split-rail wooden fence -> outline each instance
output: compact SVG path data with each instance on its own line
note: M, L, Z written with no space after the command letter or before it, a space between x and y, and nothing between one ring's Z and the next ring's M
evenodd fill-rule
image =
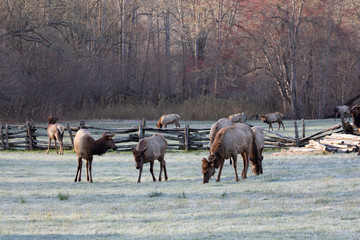
M95 139L99 138L103 132L111 133L115 133L114 141L118 148L118 151L130 151L132 147L136 145L140 139L150 136L157 132L161 134L168 140L168 149L181 150L204 150L208 148L209 144L209 138L210 128L192 128L188 124L181 128L177 128L159 129L146 126L146 122L144 119L139 125L128 128L104 128L93 126L86 126L84 121L80 121L78 126L70 126L69 122L65 125L64 142L64 150L73 150L74 136L79 129L84 128L88 129ZM28 122L23 125L2 125L0 122L0 148L3 150L46 150L48 145L47 126L32 125ZM303 120L302 125L303 133L302 138L298 132L296 120L295 123L295 137L284 136L278 133L264 129L265 137L265 147L272 148L276 148L296 146L304 146L310 140L314 140L319 139L334 132L341 132L341 123L332 127L306 137L305 136L305 128ZM54 149L54 141L51 142L50 149Z

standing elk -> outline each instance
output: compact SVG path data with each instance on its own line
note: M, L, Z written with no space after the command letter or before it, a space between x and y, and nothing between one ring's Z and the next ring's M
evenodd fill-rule
M180 128L179 119L180 121L180 116L177 114L169 114L167 115L162 115L158 121L157 124L157 128L162 128L163 125L166 130L168 124L170 124L175 123L176 127Z
M252 145L254 141L254 134L252 130L248 125L241 123L229 127L221 129L217 134L213 143L210 149L210 154L208 159L204 158L202 159L202 163L203 183L208 183L210 179L215 173L215 169L220 167L218 175L216 181L219 182L220 181L221 173L224 163L225 159L233 158L233 165L235 173L235 181L240 181L237 172L237 155L241 154L243 161L244 166L241 175L243 179L247 179L247 173L249 164L249 160L250 154L252 150Z
M273 123L277 122L279 126L278 129L279 131L280 129L280 125L282 125L284 131L285 129L284 125L282 121L283 115L279 112L274 112L276 113L271 113L263 115L260 116L261 120L265 123L269 124L269 131L271 127L272 132L273 130L272 123Z
M104 132L101 138L94 140L89 131L85 129L80 129L76 134L74 140L74 147L77 157L77 170L74 182L81 181L82 158L86 159L85 160L86 166L86 171L87 181L92 182L92 165L93 155L101 155L105 153L109 149L116 150L117 148L113 141L113 137L115 134L108 135Z
M169 179L168 178L166 168L166 163L164 157L166 150L167 146L167 142L163 136L159 134L154 134L153 136L144 138L139 141L136 147L136 150L133 146L132 149L136 165L136 169L139 169L138 183L142 182L141 181L141 177L144 163L150 163L150 171L152 175L153 181L156 181L153 171L154 161L156 159L160 162L160 166L159 181L161 181L162 170L164 170L165 180Z
M343 106L338 106L334 108L335 116L335 121L339 115L342 118L344 118L346 113L347 116L351 116L350 109L347 105L341 105Z
M47 131L48 139L48 147L46 153L47 155L49 152L51 142L52 138L54 141L56 153L58 153L57 142L58 141L60 145L60 155L64 154L63 153L63 142L64 126L58 123L56 123L59 118L60 117L53 117L51 113L48 119Z

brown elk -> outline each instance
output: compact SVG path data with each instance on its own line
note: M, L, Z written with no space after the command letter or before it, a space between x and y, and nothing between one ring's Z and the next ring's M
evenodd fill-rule
M278 124L279 125L278 130L280 130L280 126L281 124L283 128L285 131L285 129L284 125L282 121L283 115L279 112L274 112L276 113L271 113L263 115L260 116L261 120L265 123L269 124L269 130L273 130L272 123L273 123L277 122Z
M213 124L212 124L209 135L210 144L210 148L213 143L216 135L222 128L229 127L233 125L233 122L227 118L221 118L216 122ZM230 164L232 164L232 161L230 157Z
M85 159L87 181L92 182L92 165L93 155L101 155L105 153L109 149L116 150L117 148L113 141L113 137L115 134L108 135L104 132L101 138L94 140L89 131L85 129L80 129L76 134L74 140L74 147L77 157L77 170L74 182L81 181L82 158Z
M150 171L152 175L153 181L156 181L153 171L154 161L157 159L160 163L160 168L159 181L161 181L162 170L164 170L165 180L169 179L168 178L166 168L166 163L164 157L166 150L167 146L167 142L163 136L159 134L154 134L153 136L144 138L139 141L135 150L134 146L132 149L136 165L136 169L139 169L138 183L141 183L141 178L143 166L144 163L150 163Z
M245 123L246 121L246 113L244 112L241 113L233 114L228 117L229 121L230 119L232 123L240 122L241 123Z
M179 120L180 120L180 116L177 114L171 114L167 115L162 115L158 121L157 124L157 128L162 128L163 125L165 129L169 123L170 124L175 123L176 127L180 127Z
M263 170L262 165L263 157L262 153L264 148L264 144L265 138L264 134L261 128L257 127L253 127L251 128L254 133L254 139L251 152L250 155L250 160L252 168L253 173L256 175L263 174Z
M202 159L202 163L203 183L208 183L210 179L215 173L215 169L220 167L218 175L216 181L219 182L220 181L221 173L224 163L225 159L233 158L233 165L235 172L235 180L239 181L237 170L237 154L241 154L243 161L244 166L241 175L243 179L247 179L247 172L249 164L249 159L254 139L254 133L248 125L241 123L229 127L221 129L217 134L213 143L210 149L210 154L208 159L204 158Z
M344 118L346 114L348 117L351 113L350 112L350 108L346 105L340 105L342 106L338 106L334 108L335 116L335 121L339 115L342 118Z
M53 138L54 142L56 151L58 154L57 141L58 141L60 145L60 153L62 156L63 152L63 142L64 126L58 123L56 123L59 118L60 117L54 117L50 114L49 118L48 119L47 131L48 139L48 146L46 154L50 153L49 152L51 141Z

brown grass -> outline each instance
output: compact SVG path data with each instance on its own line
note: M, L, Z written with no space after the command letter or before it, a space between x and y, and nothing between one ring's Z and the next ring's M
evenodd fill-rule
M117 105L98 107L84 107L80 110L65 117L72 119L137 119L143 118L157 120L162 114L176 113L180 115L182 119L193 120L214 120L231 115L232 114L245 111L248 117L263 112L263 110L250 103L246 100L240 99L216 99L203 97L198 99L193 99L187 100L181 103L169 103L163 102L157 105L151 103L135 104L127 102Z

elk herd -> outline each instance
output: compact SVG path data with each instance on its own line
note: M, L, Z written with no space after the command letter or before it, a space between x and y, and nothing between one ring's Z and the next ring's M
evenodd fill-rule
M262 165L265 136L261 128L257 127L252 127L246 124L246 113L231 114L228 118L221 118L211 126L209 137L209 154L208 158L203 157L201 166L203 177L203 182L207 184L218 168L218 174L216 180L219 183L225 160L229 159L233 166L235 174L235 182L239 181L237 170L237 166L238 154L240 154L243 161L243 168L241 172L242 179L246 179L250 163L252 171L255 175L263 174L263 169ZM101 138L95 140L91 135L89 131L85 129L80 129L76 134L74 140L74 147L77 157L77 169L74 181L81 181L82 158L85 160L87 181L92 182L92 167L93 155L102 155L109 149L116 150L117 148L113 140L114 134L109 135L104 132ZM139 170L138 183L140 183L144 163L150 163L150 172L154 181L156 181L153 171L154 161L158 160L160 164L160 170L158 181L162 181L162 171L167 181L168 177L166 167L165 156L166 150L168 145L166 139L160 134L154 134L153 136L144 138L139 141L136 147L132 147L132 152L134 157L136 168ZM59 118L49 115L47 131L49 139L47 155L49 151L51 140L54 140L56 152L58 153L57 140L60 145L60 154L63 154L63 141L64 127L60 124L56 123ZM335 109L336 113L343 114L349 112L353 117L354 126L360 128L360 106L357 105L350 109L346 109L342 106ZM176 127L180 127L179 121L181 117L177 114L162 115L157 124L157 128L166 128L168 124L175 123ZM283 116L280 112L276 112L260 116L261 120L269 125L272 130L272 123L278 122L278 131L281 125L285 129L282 120Z

